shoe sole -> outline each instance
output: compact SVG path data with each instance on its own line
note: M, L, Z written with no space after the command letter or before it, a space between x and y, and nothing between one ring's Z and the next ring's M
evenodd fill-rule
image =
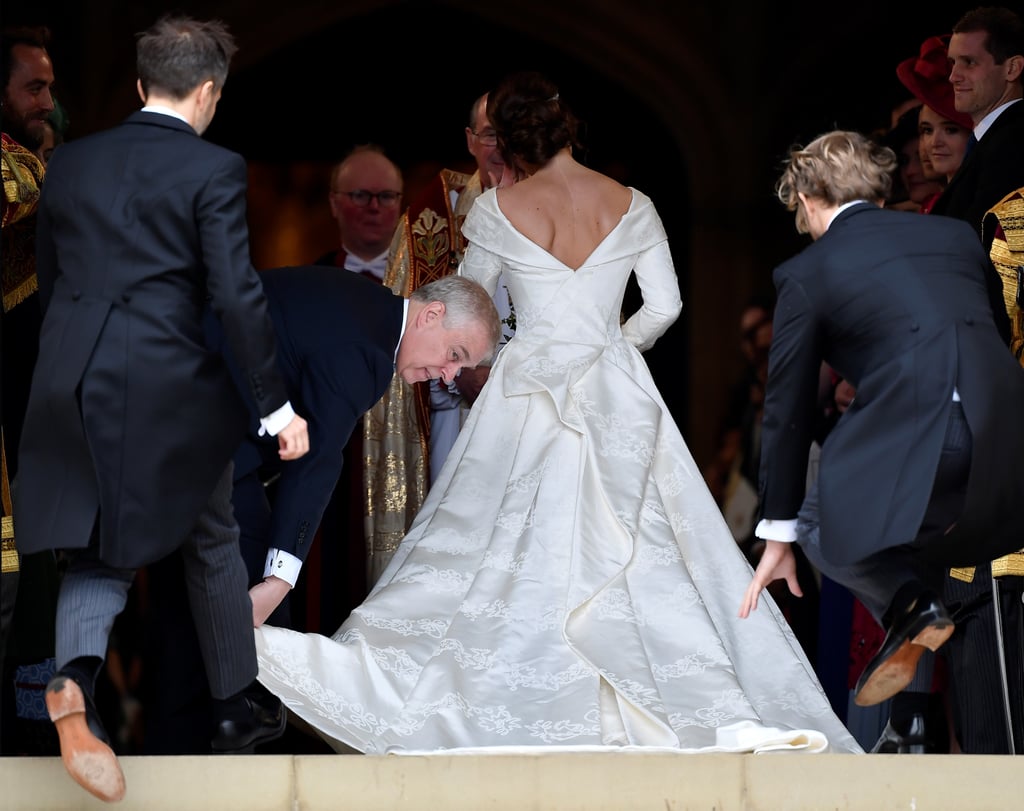
M854 701L857 706L866 707L876 705L892 697L903 690L914 678L919 660L926 648L934 652L946 642L953 633L955 626L951 623L937 623L926 627L911 639L907 640L886 661L882 662L857 691Z
M94 735L89 729L86 718L85 698L79 685L70 678L59 676L51 680L46 689L45 698L48 713L56 727L59 739L62 760L69 775L80 785L99 799L109 802L119 801L125 796L126 786L124 776L116 756L110 747Z

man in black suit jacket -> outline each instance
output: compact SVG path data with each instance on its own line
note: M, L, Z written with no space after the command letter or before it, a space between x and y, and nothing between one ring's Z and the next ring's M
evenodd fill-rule
M145 106L116 128L63 145L51 160L38 211L37 275L44 316L39 351L20 448L15 521L22 550L70 549L70 561L59 592L56 633L57 675L46 688L46 705L59 734L63 762L74 779L101 800L119 800L125 792L124 778L96 712L92 694L114 619L123 609L136 569L182 548L187 565L188 593L219 719L212 745L220 751L240 751L283 732L285 718L279 701L263 707L248 693L257 673L250 604L230 501L231 457L245 429L245 409L222 358L204 346L202 308L207 296L220 316L266 430L277 435L280 458L294 461L309 449L306 422L293 413L275 358L274 337L261 284L250 262L245 214L246 166L242 157L200 139L213 117L236 45L223 23L163 17L138 39L139 92Z
M500 335L500 323L492 301L477 284L459 276L448 277L416 289L407 300L360 276L319 265L268 270L260 273L278 341L278 361L291 399L309 418L312 449L306 457L295 464L282 465L252 429L235 456L235 511L241 524L243 556L257 566L258 582L252 589L255 625L263 623L295 582L342 468L342 451L359 419L379 400L396 372L409 384L434 379L450 382L463 367L474 367L491 359ZM262 481L275 477L273 507L268 503Z
M240 525L243 556L249 569L255 626L278 619L271 614L295 583L342 468L342 451L359 420L382 395L397 372L408 384L430 379L452 380L461 368L476 366L491 357L501 336L499 318L491 297L475 282L453 274L417 288L407 300L372 280L328 266L301 266L260 272L277 338L277 358L292 401L309 417L311 452L299 462L282 464L259 434L255 408L251 405L251 430L235 454L234 511ZM180 589L180 561L172 557L149 568L150 598L155 610L154 631L159 640L144 668L147 681L157 680L156 703L146 719L145 750L148 754L189 754L207 751L208 697L192 624L183 619L189 610ZM207 336L211 348L221 348L221 332L215 318L207 317ZM264 482L274 479L274 499L268 499Z
M1008 324L997 277L972 230L956 220L881 209L897 162L892 152L855 133L832 132L793 152L776 191L815 243L774 271L777 298L763 423L760 495L762 518L755 532L768 543L740 610L743 617L756 606L761 590L774 579L785 578L794 593L799 593L789 542L796 540L821 572L850 589L887 629L886 640L857 683L856 702L863 706L876 704L902 690L912 679L923 648L936 649L953 633L953 623L940 598L945 567L985 561L1014 547L1024 506L1024 477L1006 475L1024 455L1024 372L1007 349ZM821 363L826 362L854 386L857 395L823 446L816 488L820 519L802 508Z
M1024 21L1008 9L985 7L966 13L954 28L948 47L948 55L951 65L949 78L954 90L954 101L957 111L969 115L973 122L976 145L970 148L960 167L934 205L932 212L965 220L980 237L985 213L1014 189L1024 186L1024 70Z

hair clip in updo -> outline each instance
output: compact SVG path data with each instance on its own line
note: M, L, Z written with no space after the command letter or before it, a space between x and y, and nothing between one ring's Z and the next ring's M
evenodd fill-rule
M556 92L553 96L548 99L549 102L556 101L560 100L559 99L559 93Z

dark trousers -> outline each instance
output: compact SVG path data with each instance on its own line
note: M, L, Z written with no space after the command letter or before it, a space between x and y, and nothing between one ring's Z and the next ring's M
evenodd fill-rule
M887 625L886 616L897 593L912 593L928 589L942 595L947 564L929 554L929 543L940 538L961 514L965 497L973 443L961 404L955 401L951 406L942 453L923 521L917 536L904 544L885 549L860 562L840 567L826 560L821 553L819 514L817 485L812 485L798 515L798 541L811 562L820 572L851 591L883 626Z
M144 755L207 754L210 750L209 744L213 722L213 706L189 604L182 586L183 563L180 555L174 554L147 569L151 609L150 631L154 642L146 646L144 656L144 691L146 707L144 719ZM239 547L248 572L250 586L262 581L271 528L272 485L266 488L256 472L235 480L232 501L240 530ZM284 737L261 748L265 752L320 753L328 750L321 740L289 731ZM267 622L279 627L292 627L293 593L273 612Z
M997 578L1003 627L1003 651L999 650L992 598L991 566L987 564L976 567L973 581L968 583L951 577L947 579L945 599L954 614L956 630L944 649L950 669L951 693L955 729L962 752L976 754L1008 754L1010 751L999 659L1004 656L1008 675L1010 704L1016 754L1024 754L1024 602L1024 577L1008 576Z

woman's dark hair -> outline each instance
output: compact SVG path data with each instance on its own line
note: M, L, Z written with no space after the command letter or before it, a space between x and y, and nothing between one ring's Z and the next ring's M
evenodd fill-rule
M580 147L577 137L579 122L573 113L561 99L557 86L538 71L514 73L502 80L488 96L487 115L497 135L498 147L505 161L521 168L542 166L566 146Z

